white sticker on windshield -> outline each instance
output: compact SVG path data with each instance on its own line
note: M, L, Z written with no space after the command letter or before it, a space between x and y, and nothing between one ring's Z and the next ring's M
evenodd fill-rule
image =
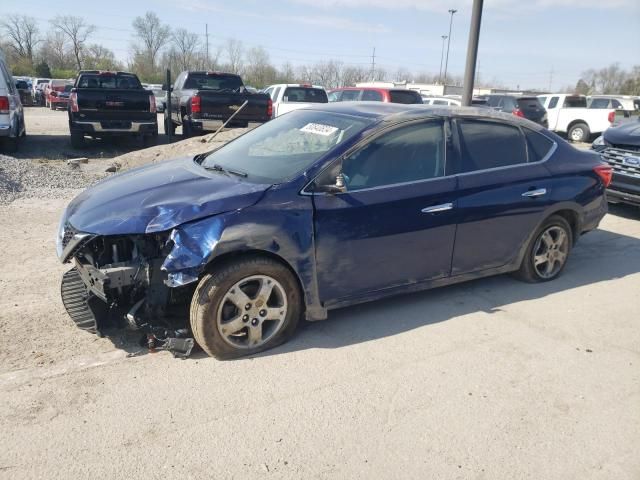
M336 127L315 123L310 123L300 129L300 131L308 133L316 134L318 135L329 136L340 130Z

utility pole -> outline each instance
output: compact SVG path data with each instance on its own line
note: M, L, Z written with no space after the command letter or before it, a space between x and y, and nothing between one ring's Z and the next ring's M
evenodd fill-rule
M451 14L450 21L450 25L448 38L447 45L447 50L445 63L444 76L444 84L445 88L443 89L443 93L446 93L447 72L448 68L448 63L450 43L452 28L453 15L458 11L455 9L451 9L447 11Z
M375 50L376 50L374 46L373 48L372 58L371 71L371 81L375 81Z
M210 68L209 57L209 41L208 28L208 24L205 24L205 28L206 46L206 60L207 70L211 69Z
M474 80L481 23L483 4L483 0L474 0L473 3L468 45L463 87L462 105L467 106L471 105L472 95L473 97Z
M554 70L552 65L549 75L549 87L548 89L550 94L552 91L552 85Z
M441 59L438 81L441 85L442 82L442 71L444 55L444 51L445 41L448 37L447 35L443 35L441 36L442 40L442 44Z

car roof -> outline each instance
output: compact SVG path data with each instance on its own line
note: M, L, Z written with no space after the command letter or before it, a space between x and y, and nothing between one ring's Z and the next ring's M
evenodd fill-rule
M402 121L433 117L473 117L505 121L512 124L519 124L534 129L543 129L537 124L513 115L485 108L448 106L436 106L421 104L405 104L374 102L363 101L365 102L335 102L324 104L315 104L307 106L302 110L315 110L360 117L389 122Z

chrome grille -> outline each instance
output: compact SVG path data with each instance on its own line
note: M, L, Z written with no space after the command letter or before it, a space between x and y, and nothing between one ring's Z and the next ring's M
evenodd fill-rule
M609 147L601 152L601 156L607 163L611 165L615 173L636 177L640 178L640 152L614 147Z

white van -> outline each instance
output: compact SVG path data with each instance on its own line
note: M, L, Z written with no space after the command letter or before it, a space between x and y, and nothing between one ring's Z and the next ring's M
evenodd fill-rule
M0 152L5 151L14 152L18 149L19 138L26 136L23 107L20 100L19 93L16 87L2 51L0 49Z

